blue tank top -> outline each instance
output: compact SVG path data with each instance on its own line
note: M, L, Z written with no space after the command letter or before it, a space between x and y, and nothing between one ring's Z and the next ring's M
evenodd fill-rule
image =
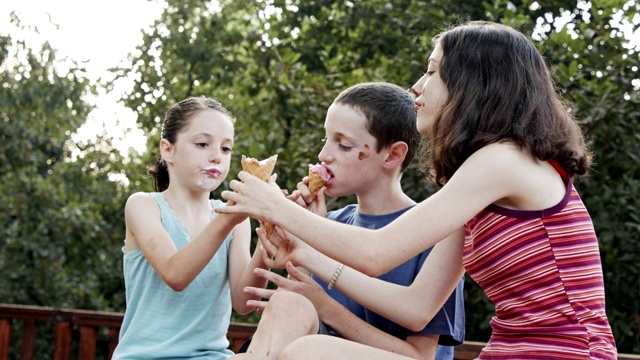
M228 277L227 259L231 236L229 235L209 263L187 288L180 292L172 290L157 274L148 262L140 249L124 252L123 268L126 294L126 309L120 333L119 343L114 352L112 359L226 359L234 354L228 349L229 343L226 337L231 315L231 298ZM190 239L188 232L160 193L150 193L160 206L161 222L179 249L188 243ZM225 205L219 200L212 200L213 208Z

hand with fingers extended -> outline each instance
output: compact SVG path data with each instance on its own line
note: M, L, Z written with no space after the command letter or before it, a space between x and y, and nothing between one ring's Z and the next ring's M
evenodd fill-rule
M254 274L271 282L277 286L277 290L252 287L245 287L244 292L249 295L269 300L275 292L285 290L295 292L304 296L312 302L318 311L323 308L323 305L332 300L320 285L314 280L310 276L306 269L293 266L292 262L286 262L286 269L289 275L286 278L274 272L259 268L254 269ZM249 300L246 306L255 308L258 312L262 312L269 301Z
M298 265L303 264L305 257L315 252L311 247L292 234L277 226L269 237L264 228L258 228L256 232L263 250L263 260L268 267L281 269L285 268L287 262L291 262Z

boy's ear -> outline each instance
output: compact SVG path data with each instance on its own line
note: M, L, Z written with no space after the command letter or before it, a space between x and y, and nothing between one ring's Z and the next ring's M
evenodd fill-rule
M161 139L159 146L160 154L161 158L165 160L165 162L171 162L173 151L173 146L169 141L165 139Z
M387 150L387 158L385 159L384 166L387 168L392 169L397 167L401 167L405 159L406 155L408 151L408 146L404 141L399 141L392 144Z

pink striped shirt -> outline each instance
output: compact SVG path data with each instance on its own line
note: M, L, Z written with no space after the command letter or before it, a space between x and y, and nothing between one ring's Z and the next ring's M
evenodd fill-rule
M481 287L495 306L496 314L491 321L492 335L479 359L616 359L617 353L613 336L605 312L604 285L597 238L588 212L570 180L563 176L568 185L565 196L559 204L541 211L518 211L491 205L466 224L466 229L463 260L466 271Z

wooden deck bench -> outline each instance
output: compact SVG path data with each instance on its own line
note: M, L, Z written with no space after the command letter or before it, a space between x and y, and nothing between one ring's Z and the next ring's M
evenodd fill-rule
M55 332L53 348L53 360L68 360L74 358L85 360L95 360L98 347L99 331L106 333L107 340L99 343L105 343L106 348L101 350L107 353L110 358L118 342L119 331L123 317L123 313L93 311L7 304L0 303L0 360L8 360L11 348L11 331L19 326L22 328L19 345L19 359L24 360L34 359L39 324L47 323ZM227 335L231 344L230 348L235 352L255 331L255 324L231 323ZM465 360L475 359L486 343L481 342L465 341L465 343L455 347L454 359ZM624 354L619 354L618 360L640 360L640 355ZM77 357L71 354L77 348Z

